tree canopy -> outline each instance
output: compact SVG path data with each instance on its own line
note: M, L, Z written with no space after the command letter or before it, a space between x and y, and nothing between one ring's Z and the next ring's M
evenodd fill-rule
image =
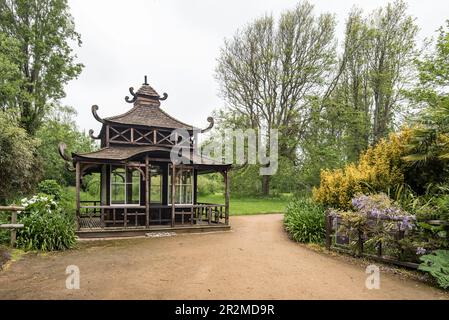
M14 199L21 195L27 194L33 187L40 177L40 168L35 161L35 155L37 151L38 141L27 134L25 130L19 127L12 117L5 112L1 111L0 114L0 203L4 204L6 200Z
M80 36L75 30L75 26L66 0L0 0L0 45L2 49L7 48L9 52L0 56L0 70L6 67L7 72L0 74L0 84L9 83L0 87L4 93L0 97L3 109L7 109L15 112L21 125L29 134L34 135L39 128L48 111L57 100L65 96L64 87L67 82L77 77L82 69L82 64L76 62L76 57L71 46L73 42L81 44Z
M415 72L414 61L419 53L416 47L416 36L418 28L414 20L407 12L407 5L402 1L396 1L366 14L361 9L353 8L347 17L344 37L341 46L337 46L334 15L328 13L314 15L312 4L302 0L294 9L285 11L277 21L270 15L266 15L250 23L225 42L218 59L216 74L226 105L217 114L224 125L236 128L252 128L265 132L272 128L279 129L279 156L290 159L290 164L301 167L299 176L309 187L319 182L319 172L322 167L335 168L347 162L357 160L362 152L397 128L409 111L404 90L411 86Z

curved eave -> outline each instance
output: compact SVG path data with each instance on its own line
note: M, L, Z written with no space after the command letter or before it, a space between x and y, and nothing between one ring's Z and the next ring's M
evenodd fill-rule
M76 160L105 161L125 161L144 153L153 152L160 152L169 153L171 149L163 147L151 146L125 147L111 146L109 147L105 147L93 152L85 153L72 153L72 157Z
M170 159L169 155L171 148L156 146L114 146L110 146L88 153L72 153L72 157L74 161L89 162L125 162L140 155L148 153L153 153L156 157L161 158ZM213 170L218 168L223 169L230 169L233 164L220 163L206 157L202 157L194 155L192 159L189 159L189 164L201 169L201 171Z

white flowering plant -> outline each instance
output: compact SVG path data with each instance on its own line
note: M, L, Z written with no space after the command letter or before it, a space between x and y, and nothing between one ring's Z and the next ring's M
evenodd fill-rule
M25 209L24 214L19 215L20 222L24 224L24 228L18 230L17 246L27 250L38 250L45 251L62 250L72 248L76 242L76 238L74 230L74 223L72 218L61 210L58 204L51 195L40 194L27 198L21 199L21 204Z
M43 213L44 212L50 213L58 209L58 205L57 203L51 196L42 194L38 194L33 196L29 198L25 198L21 199L21 205L26 208L25 209L25 213L39 212Z

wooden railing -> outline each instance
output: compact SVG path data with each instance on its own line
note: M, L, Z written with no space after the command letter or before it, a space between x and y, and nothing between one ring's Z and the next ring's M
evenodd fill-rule
M199 220L201 222L202 222L202 218L204 215L207 219L208 224L211 224L213 222L218 223L225 219L225 205L221 204L203 203L197 203L199 204L195 205L198 212Z
M102 228L141 228L146 226L146 206L99 205L81 205L77 217L79 229ZM195 205L183 204L175 205L175 223L183 225L225 223L225 206L221 204L201 203ZM150 226L168 224L172 221L171 205L151 204L149 209L150 211Z
M80 202L81 208L85 209L83 210L85 214L89 214L90 213L88 208L83 208L86 207L97 207L101 205L101 201L99 200L81 200ZM100 213L99 208L97 212L95 209L94 209L93 213L96 214Z
M18 224L17 221L17 214L26 209L24 207L14 206L0 206L0 211L4 211L11 212L11 223L9 224L0 224L0 229L9 229L10 231L10 243L13 248L15 246L17 233L16 230L20 228L23 228L25 226L22 224Z

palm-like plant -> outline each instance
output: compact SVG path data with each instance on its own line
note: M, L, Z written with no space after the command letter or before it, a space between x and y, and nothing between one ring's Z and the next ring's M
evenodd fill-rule
M449 159L449 104L441 104L436 107L429 107L421 113L412 130L412 134L408 145L407 146L408 155L403 158L404 160L417 163L418 162L426 162L432 159L436 159L445 160Z
M408 155L404 157L404 160L415 162L425 162L436 159L443 160L449 159L449 81L449 20L446 29L440 27L439 34L434 52L421 61L417 62L419 73L419 84L417 88L409 93L410 97L419 104L426 107L418 116L413 129L413 135L408 146Z

